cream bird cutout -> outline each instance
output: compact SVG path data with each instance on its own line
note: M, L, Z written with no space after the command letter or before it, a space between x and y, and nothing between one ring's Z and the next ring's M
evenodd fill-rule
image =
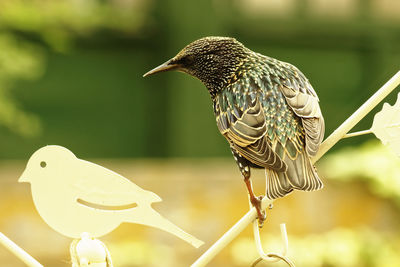
M154 193L143 189L124 177L104 167L78 158L68 149L60 146L52 145L41 148L34 153L29 160L26 168L18 182L30 182L34 203L40 215L49 226L63 235L74 238L79 238L83 232L87 232L93 237L100 237L115 229L123 222L136 223L154 227L169 232L196 247L202 246L203 242L187 233L171 222L163 217L151 207L152 202L161 202L161 198Z
M387 103L384 104L382 109L380 112L376 113L373 122L373 124L370 130L380 139L383 144L389 146L392 151L398 156L400 156L400 92L397 97L396 103L392 106Z

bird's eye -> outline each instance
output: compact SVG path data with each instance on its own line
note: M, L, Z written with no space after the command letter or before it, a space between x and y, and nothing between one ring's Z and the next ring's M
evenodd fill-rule
M180 63L186 66L191 65L193 63L194 59L195 58L191 55L188 55L184 56L184 57L180 59Z
M47 164L45 161L41 161L43 162L40 162L40 166L43 168L44 168L48 165Z

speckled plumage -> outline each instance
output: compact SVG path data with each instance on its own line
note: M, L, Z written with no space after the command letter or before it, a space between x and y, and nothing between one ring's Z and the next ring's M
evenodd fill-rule
M248 56L237 69L230 82L213 97L214 110L219 130L229 140L235 159L245 157L237 162L241 171L244 176L250 176L250 170L246 166L258 168L266 168L267 176L267 197L272 198L282 197L294 189L305 190L315 190L322 187L322 183L310 161L309 157L315 155L324 133L324 123L318 104L318 99L315 92L303 74L294 66L260 54L248 51ZM250 119L245 118L246 111L253 109L259 105L263 115L256 128L261 128L258 132L250 128L244 128L242 124L251 125ZM266 142L272 153L266 147L263 156L259 156L260 149L254 149L255 153L247 153L246 148L256 143L259 147L261 142ZM297 99L288 102L294 102L292 106L287 102L292 94L297 94L298 98L308 98L305 103L311 103L312 107L304 108L305 104ZM308 119L315 129L307 134L304 127ZM235 127L236 123L241 126L239 130ZM307 113L302 115L301 108ZM306 145L306 138L310 139ZM299 110L296 104L301 106Z
M234 157L245 180L250 179L250 168L266 168L267 186L266 195L270 198L282 197L296 189L308 191L320 189L323 185L316 172L315 168L312 164L310 158L315 155L324 136L324 121L319 107L317 95L306 77L293 65L253 52L234 39L226 37L206 37L193 42L180 51L175 57L148 73L151 74L174 69L185 72L197 78L204 83L210 93L217 124L219 130L229 143ZM246 183L248 187L251 198L255 198L250 184Z

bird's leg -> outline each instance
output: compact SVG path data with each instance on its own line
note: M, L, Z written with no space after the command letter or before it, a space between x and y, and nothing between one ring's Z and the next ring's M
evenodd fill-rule
M255 207L257 212L258 218L258 223L260 228L262 227L264 222L266 219L266 215L265 211L262 211L261 204L262 199L263 197L262 196L256 197L253 190L252 184L250 178L250 172L245 172L247 173L243 173L244 177L244 181L246 185L248 191L251 204Z
M246 185L248 191L251 204L256 208L258 217L259 225L260 229L262 227L264 222L266 218L266 214L262 211L261 206L261 201L263 197L263 196L256 197L254 193L252 184L250 178L251 174L250 169L251 163L243 157L237 152L235 148L231 146L231 150L234 158L244 179L244 181Z

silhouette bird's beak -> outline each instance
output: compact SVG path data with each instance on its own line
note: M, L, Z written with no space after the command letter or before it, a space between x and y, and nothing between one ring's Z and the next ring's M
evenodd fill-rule
M149 76L157 73L162 72L178 69L182 66L181 65L176 63L171 59L166 62L151 70L143 75L143 77Z
M18 180L19 183L28 182L29 182L29 179L27 178L25 172L26 174L26 169Z

